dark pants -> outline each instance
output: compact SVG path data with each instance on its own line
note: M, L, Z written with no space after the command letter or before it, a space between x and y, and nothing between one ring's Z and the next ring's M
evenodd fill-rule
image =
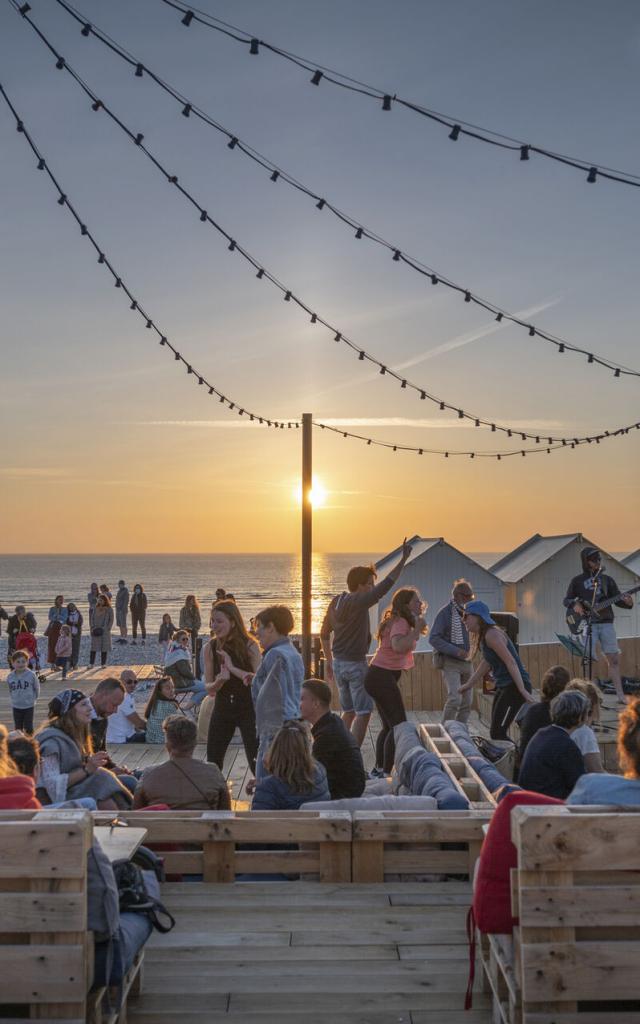
M109 652L105 651L100 652L101 666L105 666L107 662L107 656ZM92 667L95 663L97 651L90 651L90 664Z
M56 666L62 669L62 680L66 679L69 661L69 657L56 657Z
M29 708L13 708L13 716L15 729L31 734L33 732L34 712L35 708L33 706Z
M515 683L511 682L507 686L498 688L494 695L491 714L490 733L490 738L503 740L508 739L508 730L517 712L525 701Z
M406 720L406 713L398 682L401 672L370 665L364 680L364 688L375 702L383 726L376 740L376 767L381 768L388 774L393 770L395 751L394 726Z
M79 656L81 640L81 634L80 632L72 636L72 644L71 667L73 669L77 668L79 660Z
M137 612L132 610L131 614L132 618L132 631L133 639L137 638L138 625L140 628L142 640L146 640L146 628L145 623L146 615L146 611Z
M216 700L210 721L207 744L207 761L216 764L222 772L226 752L237 727L240 731L248 763L251 771L255 775L258 746L258 739L256 733L256 722L253 707L236 711L232 705L223 706L219 711Z

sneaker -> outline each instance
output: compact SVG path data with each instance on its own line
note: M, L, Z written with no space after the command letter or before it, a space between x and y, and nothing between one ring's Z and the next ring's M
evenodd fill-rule
M132 647L137 645L137 642L134 638L131 642Z
M118 638L115 642L120 645L128 643L127 642L127 640L123 638Z
M369 779L383 779L387 777L386 772L381 768L374 767L374 768L370 770L369 775Z

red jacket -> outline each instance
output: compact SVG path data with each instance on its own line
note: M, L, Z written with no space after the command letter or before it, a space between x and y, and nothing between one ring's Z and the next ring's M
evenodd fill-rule
M0 779L0 810L16 810L21 809L38 810L42 808L40 801L36 797L34 780L30 776L20 775Z

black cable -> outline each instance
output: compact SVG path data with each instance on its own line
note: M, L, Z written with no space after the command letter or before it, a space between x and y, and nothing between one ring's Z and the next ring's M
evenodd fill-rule
M555 346L559 353L570 352L591 357L593 363L613 371L615 376L640 376L639 372L567 341L563 338L541 329L478 295L470 289L453 282L440 272L402 251L399 246L386 240L354 217L343 212L333 203L296 179L250 145L242 141L236 133L224 127L117 42L96 26L88 22L85 16L65 0L56 0L59 6L82 27L83 37L93 36L135 70L135 76L139 78L146 76L181 106L183 115L194 117L221 134L229 141L235 140L234 150L238 151L269 172L272 181L281 180L314 201L319 210L328 209L339 221L358 233L358 238L366 238L393 253L400 252L399 262L431 280L433 284L440 284L465 297L470 295L470 301L504 321L510 322L526 330L530 337L538 337Z
M484 427L526 440L535 440L536 444L543 444L545 439L542 435L501 424L482 418L434 395L425 388L410 381L362 348L314 311L282 283L210 216L207 211L189 191L179 184L178 176L167 171L160 162L143 144L144 135L128 128L79 76L49 41L23 8L18 8L15 0L9 0L35 32L56 59L56 69L66 70L90 99L94 111L103 110L172 185L199 211L201 221L209 224L228 241L228 249L239 253L257 271L256 278L265 278L283 293L285 301L292 301L308 314L312 324L319 323L333 333L335 341L343 343L357 354L360 361L367 361L378 367L380 374L389 376L399 382L402 388L414 391L423 400L428 400L437 405L441 411L449 410L455 412L459 419L468 419L477 427ZM604 430L598 434L579 437L546 437L548 445L560 444L599 443L606 438L617 436L636 427L635 423L610 431ZM397 250L393 258L399 260L402 254ZM595 361L595 357L589 356L589 362Z
M1 83L0 94L14 117L17 131L23 135L38 162L38 169L46 172L58 195L58 204L67 208L80 229L81 235L86 237L98 255L98 263L105 266L113 278L115 287L123 291L130 303L130 309L140 314L145 323L146 328L155 331L159 338L159 344L171 351L176 362L181 362L197 384L204 387L210 396L214 396L231 411L236 410L239 416L245 415L262 425L283 429L300 428L300 420L285 421L271 420L252 412L245 407L241 407L207 380L205 376L177 350L139 303L131 290L102 249L59 183L17 112ZM445 458L463 456L471 458L493 458L499 461L512 456L548 453L563 448L565 444L558 444L543 448L512 450L497 452L438 450L381 441L367 436L358 434L315 420L313 426L350 438L360 440L371 446L416 453L421 456L425 454L441 455ZM583 442L570 443L571 449Z
M625 171L621 171L590 161L565 155L552 150L490 129L477 126L448 114L442 114L415 102L403 99L394 92L368 85L346 75L288 51L216 18L206 12L178 0L160 0L166 5L183 14L182 23L187 26L193 21L228 37L244 45L249 45L251 54L258 54L261 47L307 71L314 72L313 85L325 81L347 90L368 96L382 102L382 110L390 111L394 102L414 112L451 130L449 138L455 141L462 135L493 146L513 151L519 151L521 161L529 161L531 152L587 173L587 181L594 184L599 177L630 186L640 187L640 176Z

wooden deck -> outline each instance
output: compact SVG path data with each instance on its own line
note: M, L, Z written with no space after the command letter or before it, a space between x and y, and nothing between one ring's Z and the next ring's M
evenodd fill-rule
M225 758L224 773L231 786L233 799L245 805L247 800L246 784L252 777L237 731ZM133 770L146 768L167 760L164 745L148 744L110 745L110 752L116 763L126 766ZM140 681L154 677L154 668L150 665L123 666L87 669L69 673L65 684L90 694L100 680L118 674L126 667L135 671ZM49 700L63 688L60 671L50 675L42 686L35 717L36 728L45 719ZM370 721L370 726L362 750L365 767L368 771L375 766L375 739L380 728L378 716L374 713ZM11 706L7 689L3 684L8 670L0 670L0 721L11 729L13 725ZM440 711L407 711L407 718L418 723L438 723L442 717ZM472 730L488 734L474 711L471 722ZM204 760L206 756L206 745L198 744L194 756Z
M245 1024L412 1024L491 1024L488 996L476 991L473 1012L463 1010L468 970L465 917L470 897L468 883L450 881L445 883L328 886L302 882L238 883L227 885L174 883L163 886L164 899L179 923L167 937L154 933L146 948L143 996L128 1003L129 1024L157 1024L164 1021L204 1022L235 1021Z

